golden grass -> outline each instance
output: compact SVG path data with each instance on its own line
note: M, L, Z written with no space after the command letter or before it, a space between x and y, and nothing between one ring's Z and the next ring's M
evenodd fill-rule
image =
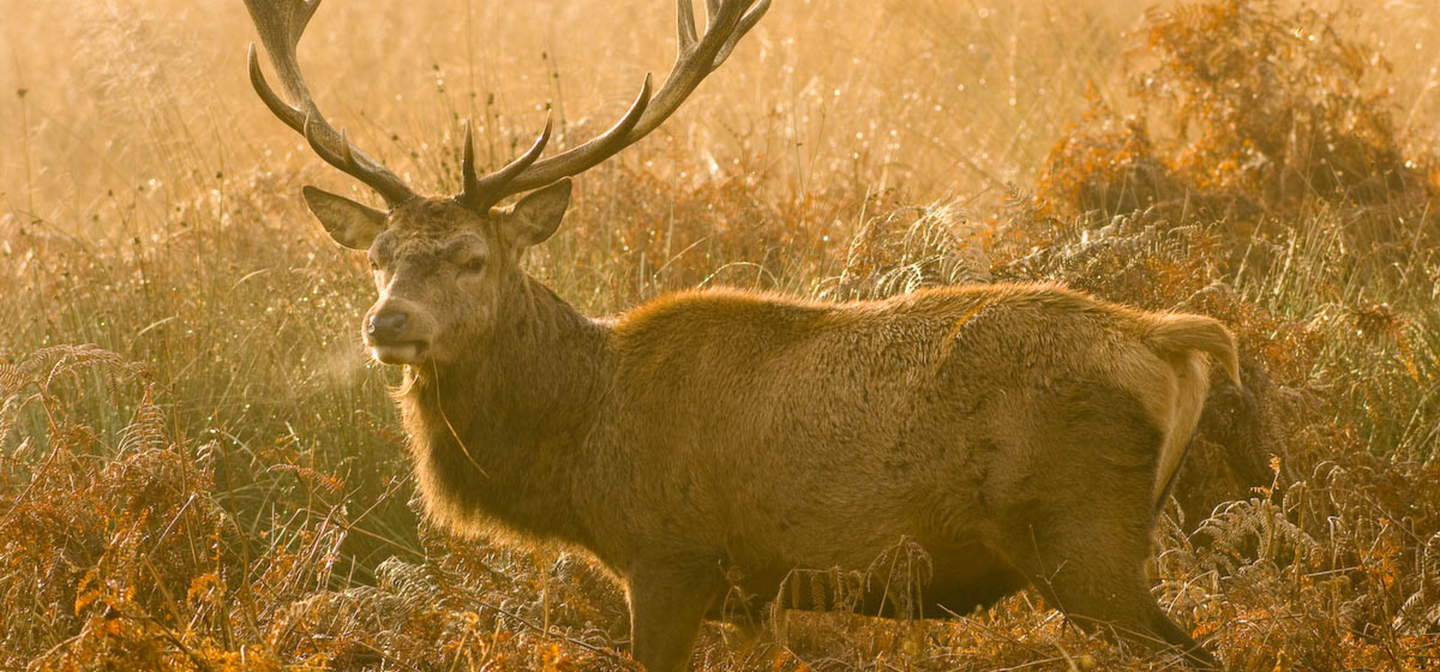
M1440 6L1423 2L1368 3L1333 13L1258 2L1150 9L1142 2L809 1L779 3L724 67L653 137L582 177L564 230L530 259L530 268L583 309L606 314L671 289L721 283L842 299L890 294L927 284L1049 278L1144 308L1200 310L1226 320L1241 336L1247 390L1216 393L1159 540L1156 590L1166 608L1238 669L1423 669L1440 663L1440 259L1435 255ZM298 201L303 182L374 200L316 158L254 98L244 74L244 46L254 38L241 3L0 1L0 424L0 669L565 669L626 666L624 604L598 568L575 556L513 551L455 539L418 519L387 385L394 373L367 363L354 329L373 292L357 260L333 247ZM563 143L582 141L621 112L645 73L669 69L673 12L664 1L331 3L319 12L301 48L308 75L327 114L424 192L454 191L462 119L478 120L483 160L496 165L528 141L553 105ZM708 629L696 659L703 670L1162 669L1175 663L1083 634L1024 592L967 619L894 623L835 614L787 614L757 646ZM1195 75L1208 58L1228 65Z

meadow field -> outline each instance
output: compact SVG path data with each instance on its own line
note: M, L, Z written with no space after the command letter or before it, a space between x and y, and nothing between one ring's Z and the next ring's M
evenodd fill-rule
M582 176L561 232L529 255L527 269L589 315L614 314L672 289L725 285L837 300L885 296L933 285L1046 279L1140 308L1200 312L1223 320L1239 336L1244 386L1216 386L1158 536L1153 588L1167 612L1236 670L1420 670L1440 667L1440 91L1440 4L1425 0L1281 1L777 0L766 18L674 117L649 138ZM378 205L371 192L321 161L259 102L246 77L245 51L255 37L242 3L163 0L0 1L0 670L631 670L624 598L598 565L575 552L501 547L452 535L422 518L390 389L399 373L368 361L357 327L375 292L362 256L336 247L305 208L299 188L308 183ZM322 110L354 140L427 194L456 192L464 120L475 120L481 163L494 168L525 148L553 110L559 148L585 141L623 113L646 72L668 73L675 46L673 5L664 1L329 0L301 41L301 59ZM1076 629L1032 591L952 620L876 620L841 612L777 612L757 642L709 624L694 657L698 670L719 671L1162 670L1180 663ZM914 582L926 560L898 551L881 577L815 569L804 580Z

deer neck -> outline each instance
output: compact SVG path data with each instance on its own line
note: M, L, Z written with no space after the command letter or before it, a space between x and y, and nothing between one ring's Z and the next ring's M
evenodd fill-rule
M573 512L574 472L583 461L584 442L596 415L608 328L587 318L538 281L525 275L505 306L506 322L498 326L490 342L476 344L469 359L446 367L408 368L400 402L412 445L421 492L431 513L452 524L482 532L517 532L524 536L584 543L587 536Z

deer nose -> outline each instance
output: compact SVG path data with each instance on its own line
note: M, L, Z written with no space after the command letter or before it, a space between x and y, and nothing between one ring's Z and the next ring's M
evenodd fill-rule
M378 343L384 343L399 340L404 331L408 321L408 316L405 312L397 310L384 310L370 316L366 326L367 333Z

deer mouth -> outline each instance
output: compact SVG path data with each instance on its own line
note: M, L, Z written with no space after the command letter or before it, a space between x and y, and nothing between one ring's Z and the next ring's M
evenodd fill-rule
M377 343L371 345L371 355L379 362L389 365L399 365L403 364L414 365L422 363L427 347L427 343L420 341L403 341L391 343Z

